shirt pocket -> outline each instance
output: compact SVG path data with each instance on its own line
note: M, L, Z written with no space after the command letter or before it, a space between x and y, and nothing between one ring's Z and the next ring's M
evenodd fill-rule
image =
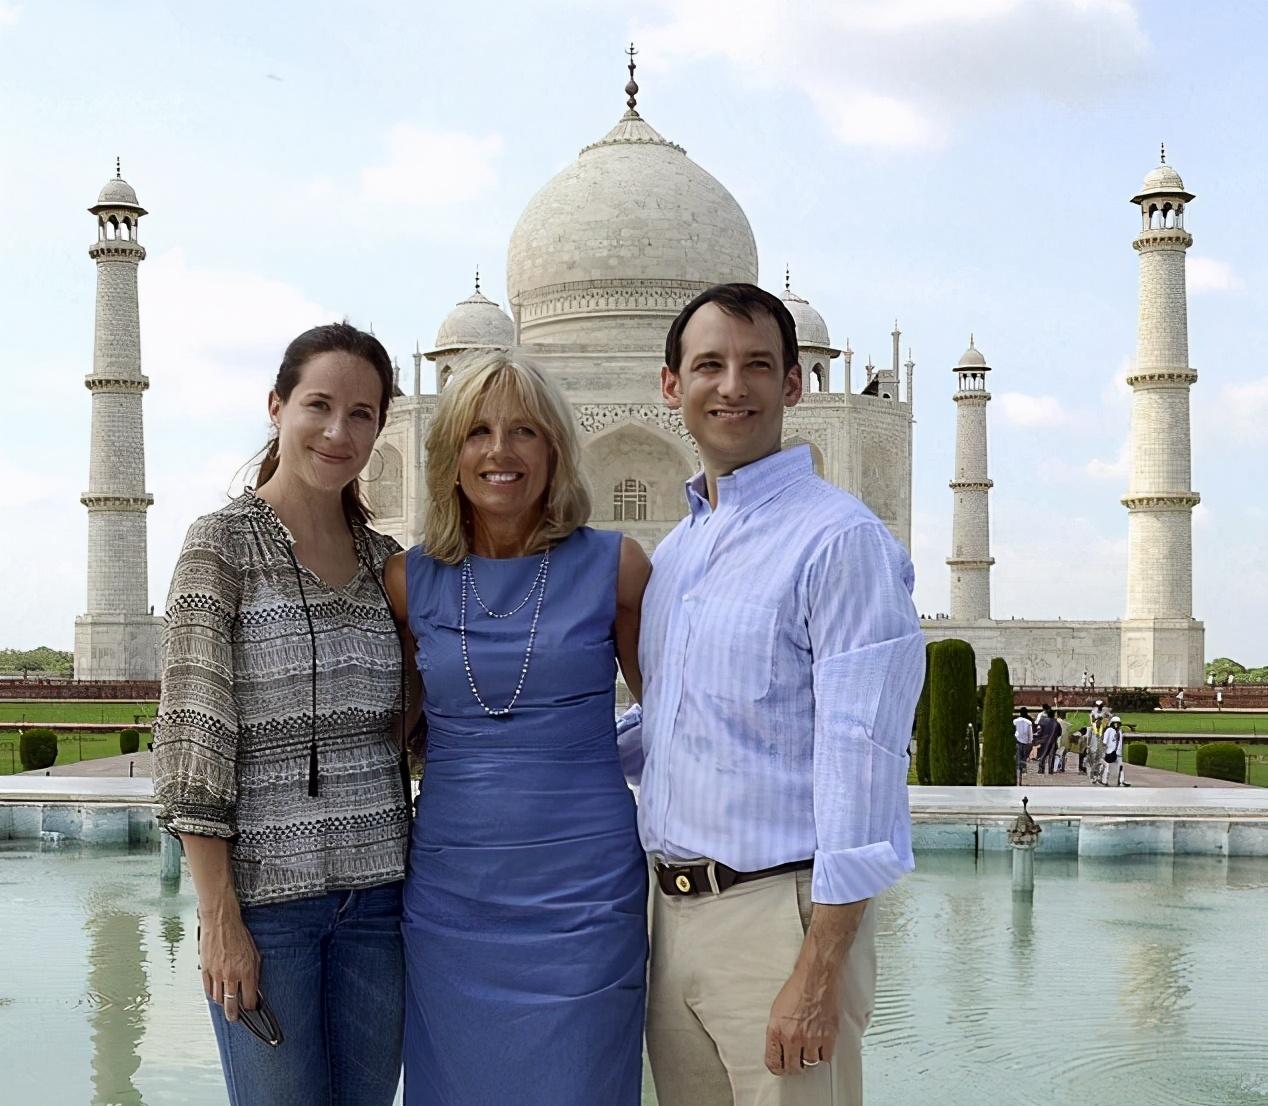
M686 662L686 671L690 682L717 699L733 702L749 702L761 699L771 688L774 660L774 649L778 612L773 608L730 600L692 598L690 602L691 635Z

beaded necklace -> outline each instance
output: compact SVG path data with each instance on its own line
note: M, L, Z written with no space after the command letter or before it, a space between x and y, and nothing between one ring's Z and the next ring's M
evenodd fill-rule
M485 604L476 587L470 556L465 557L462 566L460 590L460 638L463 663L472 695L489 717L509 716L523 689L533 649L545 592L550 560L550 550L547 549L528 592L522 601L510 611L503 613L495 612ZM516 688L507 705L501 708L491 708L483 699L476 684L470 660L467 632L467 594L469 588L488 617L507 618L521 610L536 592L537 597L524 658Z

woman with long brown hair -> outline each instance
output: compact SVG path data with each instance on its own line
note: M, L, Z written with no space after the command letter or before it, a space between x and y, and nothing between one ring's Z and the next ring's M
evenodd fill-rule
M400 546L373 530L357 482L386 420L393 378L389 357L377 339L344 323L314 328L295 338L286 351L267 405L274 430L254 488L191 526L176 567L168 600L161 701L154 729L154 775L161 823L182 841L198 895L200 967L232 1106L388 1106L399 1082L404 982L399 922L409 810L398 735L405 691L399 641L381 580L383 563Z

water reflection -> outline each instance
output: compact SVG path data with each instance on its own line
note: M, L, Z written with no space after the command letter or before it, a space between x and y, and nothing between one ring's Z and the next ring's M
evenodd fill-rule
M103 896L92 902L85 925L88 942L88 996L93 1009L89 1017L92 1040L93 1106L142 1106L142 1097L132 1081L140 1065L138 1049L144 1030L144 1013L149 1001L142 945L142 916L117 910L110 899Z

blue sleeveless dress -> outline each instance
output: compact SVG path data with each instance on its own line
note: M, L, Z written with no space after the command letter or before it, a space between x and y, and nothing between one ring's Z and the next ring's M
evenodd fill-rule
M620 535L581 527L553 549L535 643L520 698L509 717L489 717L471 694L458 635L461 567L439 564L416 547L407 553L407 597L429 728L426 769L411 841L403 920L407 969L405 1104L413 1106L639 1106L646 957L646 866L637 833L634 801L620 769L614 729L615 648L613 634ZM476 685L490 708L505 707L518 684L537 595L509 618L489 617L467 590L468 654ZM540 556L496 560L471 557L474 579L484 603L499 614L523 600L542 561Z

